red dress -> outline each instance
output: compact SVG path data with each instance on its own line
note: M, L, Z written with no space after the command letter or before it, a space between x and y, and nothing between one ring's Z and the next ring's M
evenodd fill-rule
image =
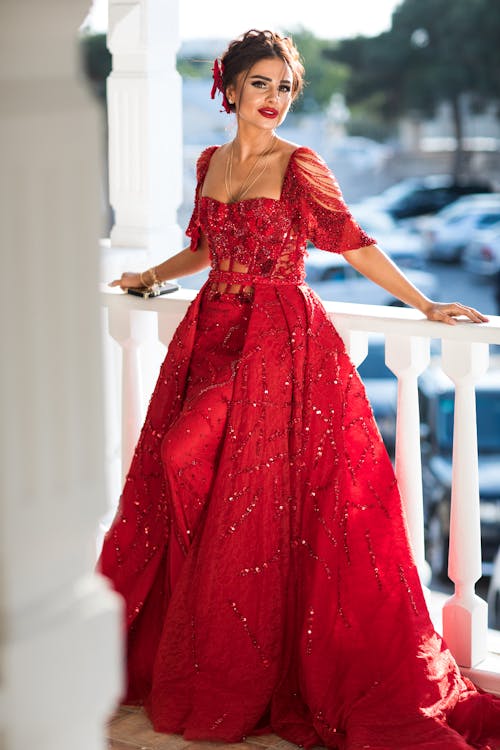
M479 692L460 675L456 663L431 625L411 551L396 481L361 382L318 297L303 283L306 240L328 251L340 252L373 243L354 222L327 167L310 149L298 148L291 156L279 199L253 198L227 205L200 193L214 147L199 157L197 198L188 231L195 251L201 231L208 237L213 270L173 336L155 388L113 525L106 536L99 567L126 600L129 687L123 702L144 703L156 730L194 739L235 742L253 732L268 729L305 748L320 745L345 750L370 748L378 750L500 748L500 700Z

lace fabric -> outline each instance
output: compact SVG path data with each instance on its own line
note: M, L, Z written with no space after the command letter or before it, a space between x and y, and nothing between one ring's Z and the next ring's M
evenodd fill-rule
M360 247L373 241L355 224L323 162L307 148L292 153L280 199L256 198L229 205L199 195L213 148L199 158L197 198L189 229L194 249L202 231L209 241L213 271L175 333L162 366L114 521L105 540L98 567L126 600L128 686L124 702L144 703L157 731L183 734L186 739L236 742L255 731L270 730L299 745L352 750L369 747L378 750L457 750L470 747L492 750L500 746L500 700L477 691L460 673L448 649L431 625L408 540L405 520L393 470L376 426L364 387L318 297L303 282L303 261L308 238L332 253Z

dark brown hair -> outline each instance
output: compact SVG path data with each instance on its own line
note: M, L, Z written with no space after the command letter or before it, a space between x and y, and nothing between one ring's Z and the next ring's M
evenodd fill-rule
M287 64L292 73L292 100L296 99L301 92L304 84L303 76L305 72L298 51L290 37L283 37L269 30L260 31L253 28L230 43L221 60L223 64L223 79L224 91L229 86L235 84L237 76L242 72L249 71L254 64L263 59L279 58ZM234 103L230 110L235 111Z

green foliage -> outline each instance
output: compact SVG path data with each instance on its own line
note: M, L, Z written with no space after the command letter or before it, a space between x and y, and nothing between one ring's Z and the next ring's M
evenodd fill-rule
M373 118L393 122L403 114L415 112L430 116L441 102L448 101L451 105L457 148L452 169L456 177L460 175L464 163L462 151L463 113L460 103L462 95L473 96L475 110L479 111L490 100L500 101L500 4L497 0L404 0L393 13L391 30L373 38L361 37L346 40L324 52L327 57L347 65L351 71L346 91L348 104L364 108Z
M98 98L105 101L106 95L106 80L110 73L112 68L112 60L111 55L106 45L106 34L102 33L97 34L85 33L80 38L80 53L84 72L92 90Z
M178 57L177 62L177 70L182 77L195 78L211 78L213 61L186 58Z
M311 32L303 28L290 34L299 50L305 67L305 77L306 83L301 98L294 104L293 111L316 112L324 110L328 105L333 94L343 92L348 78L348 68L339 62L325 57L324 53L332 44L328 41L319 39Z
M500 93L500 5L497 0L404 0L393 13L391 30L373 38L361 37L345 40L326 52L327 56L349 66L351 73L346 91L349 103L365 102L377 93L374 112L388 120L413 110L428 114L432 113L437 104L445 100L456 102L461 94L475 92L479 103L480 98L498 98Z
M491 98L500 99L500 3L496 0L480 0L480 11L477 15L475 36L478 43L478 56L475 62L477 73L475 82L477 94Z

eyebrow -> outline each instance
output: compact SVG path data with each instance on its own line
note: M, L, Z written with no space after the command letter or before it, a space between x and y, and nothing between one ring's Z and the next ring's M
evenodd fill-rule
M256 74L249 77L252 79L260 79L268 82L272 82L273 79L262 75ZM280 83L291 83L291 79L281 79Z

